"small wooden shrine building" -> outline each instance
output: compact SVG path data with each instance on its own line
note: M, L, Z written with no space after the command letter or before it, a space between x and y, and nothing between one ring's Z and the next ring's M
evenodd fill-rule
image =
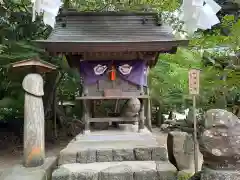
M187 46L188 40L177 40L173 37L171 28L165 25L161 24L159 17L156 13L134 13L112 12L81 12L70 11L63 12L57 18L57 24L48 39L35 41L41 46L53 55L64 54L67 59L70 66L74 68L78 68L83 81L83 92L81 96L76 98L76 100L81 100L85 107L83 116L85 123L85 130L89 130L91 122L139 122L139 129L143 129L145 118L149 125L151 121L150 104L147 79L148 68L154 67L157 62L160 53L175 53L178 46ZM109 111L104 115L98 115L96 111L97 101L106 102L106 100L113 100L117 103L111 105L116 110ZM120 112L121 107L119 102L134 98L139 100L129 104L133 111L138 111L135 115L123 117ZM144 102L148 102L148 106L144 109ZM139 109L135 107L140 101Z

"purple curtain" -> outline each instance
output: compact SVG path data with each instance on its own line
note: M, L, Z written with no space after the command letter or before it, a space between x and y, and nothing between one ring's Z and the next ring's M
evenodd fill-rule
M147 67L144 61L142 60L132 60L130 61L114 61L113 65L114 64L116 68L117 72L117 76L121 77L121 78L134 84L139 85L147 86L147 78L146 71ZM108 79L109 77L105 74L110 70L111 70L112 61L81 61L80 64L80 72L84 82L84 84L92 84L97 83L98 80ZM119 67L124 65L128 65L132 68L129 74L124 74L119 71ZM102 74L100 73L104 70L106 70ZM98 69L100 70L98 72L97 68Z

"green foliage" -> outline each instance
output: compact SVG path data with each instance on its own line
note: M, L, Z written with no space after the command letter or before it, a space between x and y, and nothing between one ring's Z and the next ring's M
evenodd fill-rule
M180 4L179 0L160 0L162 1L156 0L132 0L134 1L128 0L79 0L70 0L69 3L70 7L76 8L80 11L160 11L158 12L167 11L173 11L180 6Z
M201 58L199 53L193 52L187 49L183 48L179 48L175 55L166 54L160 56L159 61L155 68L151 70L149 75L151 91L151 96L154 101L166 106L167 108L176 107L180 107L185 104L188 97L188 70L191 68L200 68L201 64Z
M227 46L235 52L239 52L240 32L240 20L231 15L225 15L221 20L221 24L210 31L201 31L197 32L195 37L191 39L189 48L179 48L175 55L165 54L160 56L159 61L155 68L151 70L149 75L151 96L153 100L167 108L175 106L179 107L187 104L189 98L188 91L188 70L191 68L201 68L201 84L200 95L198 98L199 106L206 107L210 107L209 100L220 89L224 89L224 94L237 94L239 87L238 83L239 75L238 71L221 68L223 63L215 61L214 57L220 56L218 52L214 52L212 57L213 61L207 65L202 58L202 50L218 46ZM0 76L1 83L0 90L0 119L13 118L17 118L22 117L24 96L22 91L21 82L23 75L9 71L7 64L37 56L45 60L50 61L50 59L43 51L30 42L31 40L45 38L49 35L51 28L42 24L41 16L33 23L31 5L29 0L3 0L0 6ZM119 0L65 0L65 7L71 7L76 8L80 11L155 11L159 12L168 11L173 11L180 6L181 1L177 0L143 0L139 1ZM65 58L61 57L54 57L50 62L60 66L59 71L62 76L62 80L58 87L58 96L65 100L72 100L76 92L81 93L80 79L75 70L71 70L68 66ZM164 19L167 23L173 24L178 21L170 15ZM230 28L230 36L222 35L222 28ZM224 75L228 75L225 81L220 79ZM227 55L230 54L223 52Z
M221 24L218 28L214 28L212 32L207 34L204 32L199 31L194 38L190 40L190 44L188 48L179 48L176 54L172 55L169 54L160 56L159 61L155 68L151 70L150 75L151 95L153 100L168 108L175 106L179 107L186 105L189 99L188 90L188 72L190 68L201 68L200 81L200 94L198 97L198 106L206 109L219 106L216 104L223 104L215 101L217 100L226 101L225 96L235 96L240 89L238 81L239 79L239 70L225 68L225 66L232 62L230 55L238 61L239 56L231 55L232 52L236 53L239 52L240 20L234 23L234 17L231 15L224 16ZM229 27L231 30L231 36L225 36L221 34L220 29L223 27ZM202 53L210 48L217 48L213 51L212 49L209 53ZM222 50L217 47L229 47ZM211 98L216 100L211 102ZM230 99L234 99L234 97L229 97Z

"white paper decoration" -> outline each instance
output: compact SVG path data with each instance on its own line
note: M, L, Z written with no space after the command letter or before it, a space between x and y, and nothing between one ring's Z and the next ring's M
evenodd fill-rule
M118 70L124 75L129 75L131 72L132 68L133 67L128 64L125 64L120 66L119 65Z
M217 16L216 15L219 11L222 8L213 0L183 0L183 3L181 7L182 15L181 13L180 18L184 23L184 30L191 34L198 30L199 29L205 30L207 29L211 29L212 27L220 22Z
M101 75L107 70L107 66L105 65L98 64L98 65L94 67L94 73L97 75Z
M34 22L36 18L36 14L44 13L43 16L43 22L46 24L51 25L49 26L54 27L55 23L55 18L57 15L61 5L63 5L62 4L61 0L31 0L31 1L33 4L33 20Z

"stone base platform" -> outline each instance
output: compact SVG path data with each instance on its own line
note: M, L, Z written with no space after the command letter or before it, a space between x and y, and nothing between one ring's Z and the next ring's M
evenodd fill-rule
M55 170L52 176L52 180L78 180L82 179L101 180L112 180L116 179L121 180L176 180L177 169L170 163L166 161L124 161L122 162L102 162L83 164L76 163L74 164L66 164L59 167L59 169Z
M51 180L53 170L56 168L57 164L57 158L55 157L50 157L45 159L45 163L42 166L34 168L26 168L21 165L16 165L13 167L3 171L0 175L0 180Z
M201 173L201 180L240 180L240 171L238 170L215 170L207 168L204 168L202 172Z
M76 163L89 163L100 162L123 161L168 161L168 156L167 149L164 145L160 145L157 141L154 135L150 133L141 133L118 131L99 131L97 132L91 132L91 134L83 135L79 135L73 140L69 143L67 147L60 152L59 165L65 164Z

